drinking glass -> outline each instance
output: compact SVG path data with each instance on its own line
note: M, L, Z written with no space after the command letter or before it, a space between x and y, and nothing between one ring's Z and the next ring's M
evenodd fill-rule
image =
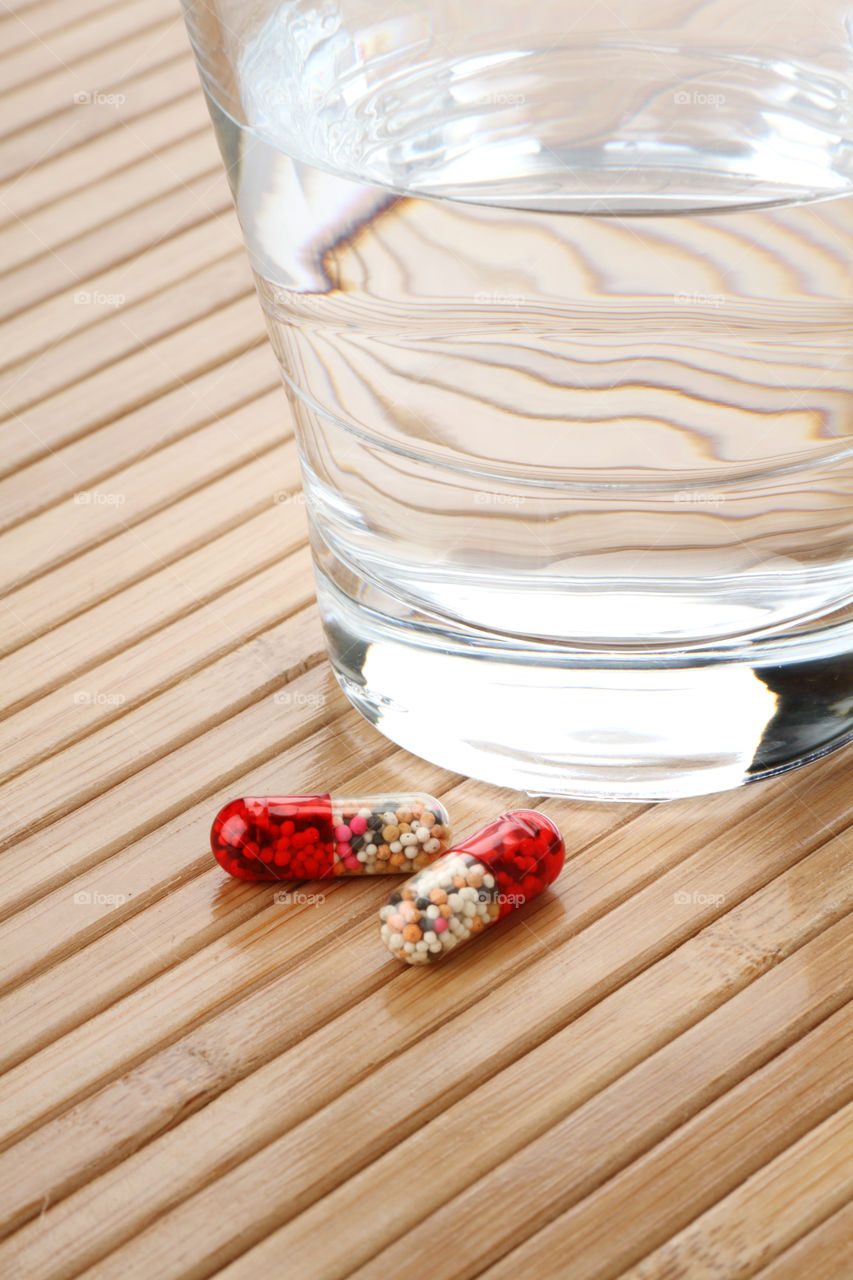
M816 758L853 735L853 121L849 6L839 0L799 0L773 8L754 0L609 0L605 3L422 0L185 0L186 20L296 426L321 608L330 659L347 697L390 739L448 768L533 793L621 800L660 799L730 788Z

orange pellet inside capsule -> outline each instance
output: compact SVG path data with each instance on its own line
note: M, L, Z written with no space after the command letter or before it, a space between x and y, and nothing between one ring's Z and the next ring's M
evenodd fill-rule
M385 795L366 797L335 797L325 794L283 797L245 797L231 801L216 815L211 832L211 845L215 858L226 871L239 878L257 881L322 878L412 872L423 868L449 848L451 835L447 811L434 797L424 794Z
M502 816L416 874L391 895L380 913L382 939L393 955L409 964L424 964L438 959L541 893L556 878L563 866L565 851L560 831L544 814L520 809Z

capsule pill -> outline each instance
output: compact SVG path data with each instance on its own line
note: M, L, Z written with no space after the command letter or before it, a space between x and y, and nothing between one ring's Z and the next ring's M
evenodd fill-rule
M360 797L332 797L328 794L284 797L246 797L231 801L216 815L211 832L211 848L219 864L234 877L255 881L324 878L419 871L449 848L451 836L446 808L431 795L407 794ZM391 826L416 838L403 844L399 839L389 843L382 832Z
M410 964L428 964L471 939L543 891L560 874L565 858L564 842L557 827L541 813L519 809L499 817L465 841L420 870L391 895L380 911L381 937L393 955Z

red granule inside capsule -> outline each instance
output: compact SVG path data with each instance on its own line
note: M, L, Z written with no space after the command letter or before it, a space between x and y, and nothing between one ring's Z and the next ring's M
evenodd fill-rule
M395 957L411 965L430 964L482 934L484 930L540 894L561 873L566 850L558 828L543 814L520 809L500 816L433 863L421 869L390 896L380 911L382 940Z
M215 818L211 834L212 849L218 861L228 873L249 880L284 880L384 874L416 871L442 855L451 843L449 817L443 805L433 797L421 793L385 794L372 796L335 796L245 797L229 802Z
M495 820L457 848L477 859L492 872L497 882L501 918L536 896L560 874L565 858L564 842L557 827L543 814L533 811L516 810Z
M232 875L251 881L324 878L334 875L335 849L331 799L328 795L300 797L298 805L277 797L236 799L225 806L215 818L211 832L211 848L220 865Z

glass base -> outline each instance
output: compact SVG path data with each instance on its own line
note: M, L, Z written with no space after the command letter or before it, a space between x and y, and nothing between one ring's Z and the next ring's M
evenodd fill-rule
M837 614L816 632L814 619L806 630L693 647L611 650L541 644L449 629L432 618L388 616L345 594L318 569L318 594L332 666L349 701L385 735L415 754L448 769L536 796L559 796L606 801L656 801L723 791L809 762L853 739L853 608Z

